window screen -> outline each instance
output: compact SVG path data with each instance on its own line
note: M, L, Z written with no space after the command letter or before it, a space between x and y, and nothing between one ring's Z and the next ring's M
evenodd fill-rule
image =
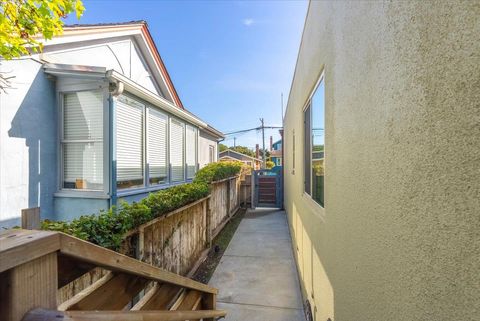
M168 116L154 109L149 108L147 132L147 156L149 168L149 181L151 185L158 184L162 184L167 182L168 175L167 160L167 148L168 126Z
M121 189L142 186L144 185L143 146L143 138L144 106L141 104L129 98L123 96L117 101L116 108L116 134L117 142L116 147L117 181L117 187Z
M70 189L78 189L103 190L103 91L83 91L85 92L67 93L63 95L63 136L61 141L63 158L63 188Z

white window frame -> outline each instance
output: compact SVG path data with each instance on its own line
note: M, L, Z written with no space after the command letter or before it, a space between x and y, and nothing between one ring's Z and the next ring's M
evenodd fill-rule
M312 143L310 137L310 145L306 147L305 140L306 142L305 133L305 122L303 125L303 140L304 144L303 157L303 164L304 168L306 164L305 155L305 149L308 148L310 155L310 169L309 173L310 177L310 192L306 192L306 184L305 167L303 171L303 192L304 196L308 198L312 202L319 207L323 209L325 208L325 204L322 205L312 198L312 192L313 187L312 162ZM306 110L310 107L310 133L312 129L312 104L311 106L312 99L322 81L325 81L324 71L323 69L320 75L307 100L302 109L302 115L304 119ZM324 127L326 127L326 121L325 117L326 113L326 102L324 99ZM324 155L325 155L326 145L326 140L325 138L324 149ZM326 139L326 128L324 128L324 134ZM324 166L324 176L326 176L325 168ZM324 196L326 187L324 184ZM325 156L324 157L324 165L325 163Z
M70 85L57 87L57 101L58 115L57 156L58 167L57 178L57 192L53 196L60 197L73 197L98 198L105 199L109 198L110 184L109 165L110 167L109 148L109 114L109 94L106 86L98 85L83 84L81 85ZM90 91L96 91L98 90L103 92L103 134L102 138L103 142L103 190L81 189L74 189L64 188L63 182L64 178L64 98L65 94Z
M147 106L144 102L137 98L127 93L122 95L125 98L133 101L137 104L141 105L143 110L142 111L142 120L143 124L142 129L142 154L143 176L143 186L135 186L127 188L119 188L117 178L118 180L118 167L116 173L117 177L115 179L117 195L121 195L130 191L139 191L144 190L148 187L147 183L147 179L148 172L146 164L146 120ZM114 135L117 136L117 131L118 129L115 123L115 131ZM118 164L117 154L114 156ZM115 144L117 144L117 140L115 138ZM115 113L117 112L117 108L115 108ZM117 150L117 146L115 146L115 151ZM118 119L115 117L115 121ZM117 100L121 97L118 97L117 99Z
M197 127L192 125L188 123L185 123L185 153L184 157L185 163L185 177L187 181L192 181L196 175L198 171L198 143L199 131ZM195 172L193 176L194 177L188 177L188 173L187 154L187 128L189 127L193 128L195 132L194 143L195 144L194 159Z
M192 180L192 178L187 179L186 148L186 127L190 126L196 129L196 135L195 142L196 146L195 151L195 156L196 172L198 172L199 148L199 137L200 129L196 126L182 119L173 116L169 113L153 105L148 103L132 94L126 92L122 95L138 103L144 105L143 120L143 154L144 176L144 181L143 186L136 186L134 187L121 189L117 188L116 196L122 197L150 192L185 183ZM167 179L165 183L159 184L150 184L150 176L148 162L148 141L149 109L151 109L164 115L167 117L167 147ZM183 128L183 164L184 168L183 173L183 179L180 181L172 181L170 144L171 128L171 120L175 120L181 123ZM115 101L119 99L116 97Z
M155 107L151 105L147 105L146 109L145 122L145 137L144 142L145 156L145 180L147 189L152 188L163 188L166 186L170 185L170 172L169 168L170 160L170 116L166 113ZM167 177L164 183L158 184L150 184L150 171L148 159L148 133L149 125L150 109L166 117L166 172Z
M186 170L187 172L186 157L186 129L187 123L184 121L175 117L169 117L169 146L168 150L169 156L169 184L171 185L175 185L184 183L187 181L187 177ZM170 138L171 132L171 124L174 120L175 121L179 122L182 126L183 138L183 147L182 145L183 153L183 161L182 159L183 167L183 180L179 181L173 181L172 169L171 156L171 148L170 150L171 144Z

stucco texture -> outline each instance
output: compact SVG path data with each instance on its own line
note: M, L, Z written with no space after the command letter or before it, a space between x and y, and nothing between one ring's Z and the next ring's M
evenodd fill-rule
M479 320L480 312L480 52L480 1L405 1L389 2L347 1L343 2L311 1L285 117L285 200L304 295L311 303L315 320L451 320ZM326 116L325 133L325 209L318 206L303 191L303 108L322 71L325 75Z

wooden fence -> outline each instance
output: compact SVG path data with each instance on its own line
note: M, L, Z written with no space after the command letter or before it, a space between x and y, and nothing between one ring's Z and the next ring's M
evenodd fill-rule
M137 258L154 266L185 276L190 276L208 252L213 239L222 229L243 203L247 205L247 200L241 195L244 190L241 186L248 176L241 175L212 183L210 195L142 225L127 234L122 246L121 252L129 256ZM105 275L106 271L98 268L59 289L58 302L64 302L85 288Z

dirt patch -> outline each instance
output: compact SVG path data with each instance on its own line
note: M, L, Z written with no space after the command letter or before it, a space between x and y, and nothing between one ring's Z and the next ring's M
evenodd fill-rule
M192 278L197 281L207 284L213 274L234 234L242 219L244 218L246 210L241 208L231 219L213 241L212 246L204 262L202 263L194 274Z

